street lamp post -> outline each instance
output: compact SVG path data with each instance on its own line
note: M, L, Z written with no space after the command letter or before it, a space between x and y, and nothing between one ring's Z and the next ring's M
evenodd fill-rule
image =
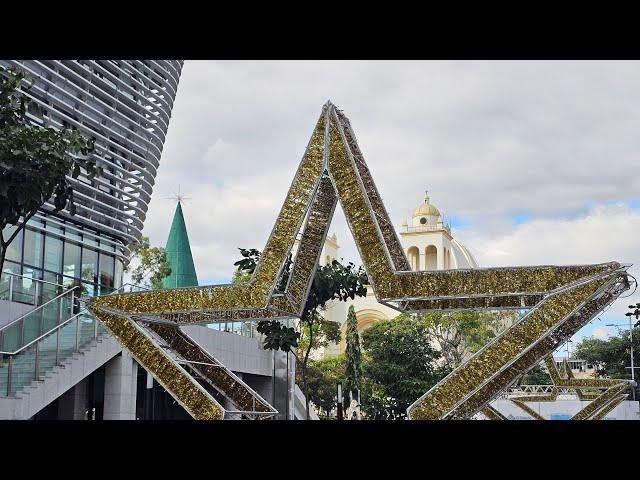
M635 305L630 305L629 308L634 310L634 312L628 312L625 314L629 319L630 341L631 363L631 373L633 384L633 399L635 402L635 373L633 353L633 333L632 316L636 316L635 317L637 321L640 316L640 302Z
M337 383L337 420L339 421L343 420L343 402L342 389L342 385L341 383Z

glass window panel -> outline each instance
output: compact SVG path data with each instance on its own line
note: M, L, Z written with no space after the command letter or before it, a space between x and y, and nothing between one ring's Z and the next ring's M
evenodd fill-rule
M65 238L68 239L74 239L82 242L82 238L80 234L75 230L71 228L67 227L65 229Z
M7 261L5 261L4 267L4 271L16 274L20 274L21 272L21 265L13 262Z
M45 238L44 265L44 269L52 271L57 273L62 271L62 262L63 244L61 239L48 235Z
M83 248L82 257L82 266L81 275L82 279L87 280L94 282L97 282L97 267L98 253L94 250Z
M95 287L93 284L82 282L81 294L84 296L84 295L89 296L94 296L96 292Z
M251 326L252 328L252 322L242 322L241 327L241 334L242 336L251 337L252 335L252 331Z
M62 292L62 287L58 287L61 283L62 277L57 274L49 272L43 272L43 280L51 283L43 283L42 286L42 293L41 293L43 301L53 298Z
M42 271L40 270L29 267L24 267L23 276L17 283L14 283L14 299L19 302L35 305L38 299L41 295L40 283L35 281L36 280L42 279Z
M78 278L80 277L80 254L81 250L79 245L66 241L65 240L64 251L64 260L63 271L64 275L73 277Z
M83 235L84 239L83 243L86 245L90 245L97 246L98 244L97 239L94 237L90 235L86 234Z
M7 250L5 260L12 260L21 263L22 239L24 232L20 232L14 239L9 246ZM17 227L13 226L9 226L3 230L3 237L6 241L15 231Z
M124 269L122 260L116 258L115 261L114 285L115 288L119 288L122 286L123 280L123 269Z
M114 257L100 252L100 273L99 284L109 287L114 287Z
M43 246L43 234L30 229L25 229L24 248L24 263L38 268L42 268Z
M55 232L61 235L63 234L63 230L62 230L61 226L60 226L49 221L47 221L46 229L48 233L49 231L54 232Z
M112 293L116 290L112 287L103 285L99 285L97 291L98 289L99 295L107 295Z
M28 222L28 226L31 226L44 227L44 221L39 219L40 218L31 218Z

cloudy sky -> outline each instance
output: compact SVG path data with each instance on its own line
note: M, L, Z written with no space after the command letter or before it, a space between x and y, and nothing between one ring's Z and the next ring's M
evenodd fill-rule
M640 265L637 237L640 232L640 62L383 61L185 61L144 232L156 246L165 244L175 204L169 197L180 190L191 198L183 206L200 284L225 283L230 279L239 247L263 248L323 104L329 99L347 114L396 228L422 200L425 189L453 227L454 235L465 243L482 266L595 263L616 260ZM603 336L614 329L603 326L608 323L622 323L629 300L640 301L639 295L617 301L608 312L579 334ZM338 237L344 259L360 262L341 210L336 212L332 226ZM629 272L638 274L636 265Z

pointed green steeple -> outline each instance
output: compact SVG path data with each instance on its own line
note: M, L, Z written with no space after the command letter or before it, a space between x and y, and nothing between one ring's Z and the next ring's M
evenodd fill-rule
M171 275L165 278L162 283L163 288L172 288L198 286L197 278L189 242L186 226L183 215L180 201L178 201L168 238L166 246L167 260L171 267Z

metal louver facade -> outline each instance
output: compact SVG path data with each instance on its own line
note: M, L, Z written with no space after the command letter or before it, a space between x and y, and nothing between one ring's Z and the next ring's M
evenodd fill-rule
M96 231L111 238L123 246L137 241L140 237L150 200L183 64L177 60L158 61L118 60L0 60L0 66L21 68L36 82L27 95L44 110L42 117L33 117L34 123L55 128L75 128L85 135L96 139L96 154L104 168L103 176L90 180L84 176L73 180L77 213L72 217L65 211L55 214L67 224L73 224ZM54 206L50 202L42 207L42 214L48 217Z

